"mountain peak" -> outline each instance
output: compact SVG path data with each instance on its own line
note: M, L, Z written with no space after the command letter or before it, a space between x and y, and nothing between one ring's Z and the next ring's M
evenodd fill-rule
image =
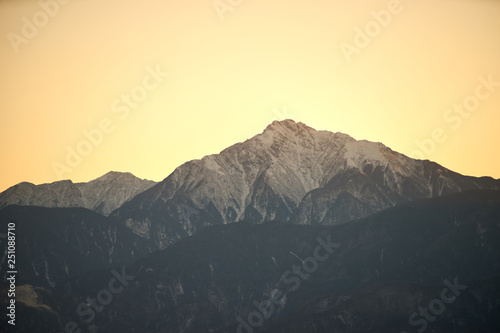
M333 137L334 140L339 139L343 141L358 141L353 138L347 134L340 132L333 132L321 130L317 130L301 122L297 122L291 119L287 119L279 121L274 121L266 127L262 134L269 135L271 139L277 134L281 135L287 138L290 138L298 134L301 136L306 133L313 136Z
M301 122L295 122L294 120L290 119L286 119L280 121L276 120L271 123L271 124L267 126L264 132L271 131L291 131L295 132L307 130L311 130L315 131L314 129L308 126Z
M152 184L156 182L146 179L142 179L129 172L110 171L105 174L95 179L90 181L89 183L100 182L109 182L118 181L130 183L137 182L146 182ZM85 183L80 183L83 184Z
M102 180L100 181L111 180L121 178L128 178L133 179L138 178L129 172L124 172L110 171L94 180Z

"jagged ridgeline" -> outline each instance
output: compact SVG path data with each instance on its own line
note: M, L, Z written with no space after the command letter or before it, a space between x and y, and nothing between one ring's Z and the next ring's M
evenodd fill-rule
M273 123L260 134L244 142L233 145L220 153L184 163L163 181L138 195L111 214L136 233L155 242L157 248L162 248L209 225L224 224L245 220L254 223L277 220L301 224L337 225L360 218L404 202L475 189L500 189L500 181L489 177L480 178L463 176L433 162L413 159L394 151L380 143L356 140L345 134L325 131L317 131L301 123L287 120Z

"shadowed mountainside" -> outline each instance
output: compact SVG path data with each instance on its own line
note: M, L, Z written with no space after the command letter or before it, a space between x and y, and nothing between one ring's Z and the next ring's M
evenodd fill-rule
M500 272L500 191L471 191L401 205L355 222L337 226L304 226L278 222L259 224L239 223L206 228L192 237L186 238L127 267L125 272L133 277L123 291L113 296L113 301L97 313L91 322L101 332L225 332L236 331L239 317L248 322L249 314L259 310L254 302L262 305L280 290L283 294L261 329L265 332L398 332L416 328L408 325L408 317L421 306L427 306L432 299L438 297L445 279L468 286L459 300L450 305L434 326L429 322L429 332L442 332L448 320L452 322L453 332L473 332L477 329L491 332L500 329L498 297L500 291L497 283ZM91 273L49 291L40 291L40 298L45 299L58 323L75 320L85 333L87 325L74 310L87 297L94 297L114 277L108 270ZM312 258L319 243L318 238L341 245L307 274L302 263ZM31 307L33 324L46 310ZM295 272L293 266L302 267L301 274Z

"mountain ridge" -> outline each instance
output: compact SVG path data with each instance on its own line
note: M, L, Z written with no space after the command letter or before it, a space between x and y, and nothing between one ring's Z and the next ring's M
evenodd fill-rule
M10 205L38 206L51 208L62 207L81 207L90 209L103 215L108 215L114 210L139 193L153 186L155 182L138 178L128 172L123 173L111 171L104 175L88 182L81 182L75 183L70 180L64 180L43 184L37 185L27 182L22 182L9 188L0 194L0 209Z
M346 134L326 131L318 131L304 124L287 119L283 121L275 121L266 127L263 132L214 154L182 164L161 182L133 198L111 214L119 219L138 234L155 240L160 249L177 239L191 235L197 230L207 225L232 223L245 220L257 223L273 220L288 220L301 224L339 224L363 217L403 202L473 189L500 189L500 182L493 179L463 176L427 160L416 160L394 151L382 144L363 140L358 141Z

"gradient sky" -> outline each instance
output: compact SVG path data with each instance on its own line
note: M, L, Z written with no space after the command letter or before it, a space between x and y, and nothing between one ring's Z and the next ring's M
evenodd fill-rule
M229 146L258 134L272 121L291 118L318 129L347 133L356 139L378 141L406 155L433 160L452 170L468 175L500 177L500 87L481 87L480 77L500 82L500 0L401 0L398 8L395 1L257 0L151 0L147 1L113 0L98 1L73 0L52 10L52 17L42 14L39 2L28 0L0 0L0 157L0 191L22 181L38 184L64 179L87 182L109 171L130 171L138 177L160 181L184 162L218 152ZM120 100L123 94L140 93L144 78L151 89L126 117ZM85 148L83 132L101 127L109 129L97 143ZM68 149L87 148L89 153L71 167L66 162ZM373 13L389 8L394 11L385 26L375 24ZM169 74L158 85L146 76L155 67ZM355 39L358 29L373 28L368 46ZM456 113L452 108L467 101L475 111ZM341 45L361 46L347 59ZM36 35L23 25L35 20L40 26ZM64 173L54 171L54 164L68 166ZM226 8L225 12L217 12L213 3ZM426 149L419 148L418 142L427 142ZM476 99L478 88L481 100Z

